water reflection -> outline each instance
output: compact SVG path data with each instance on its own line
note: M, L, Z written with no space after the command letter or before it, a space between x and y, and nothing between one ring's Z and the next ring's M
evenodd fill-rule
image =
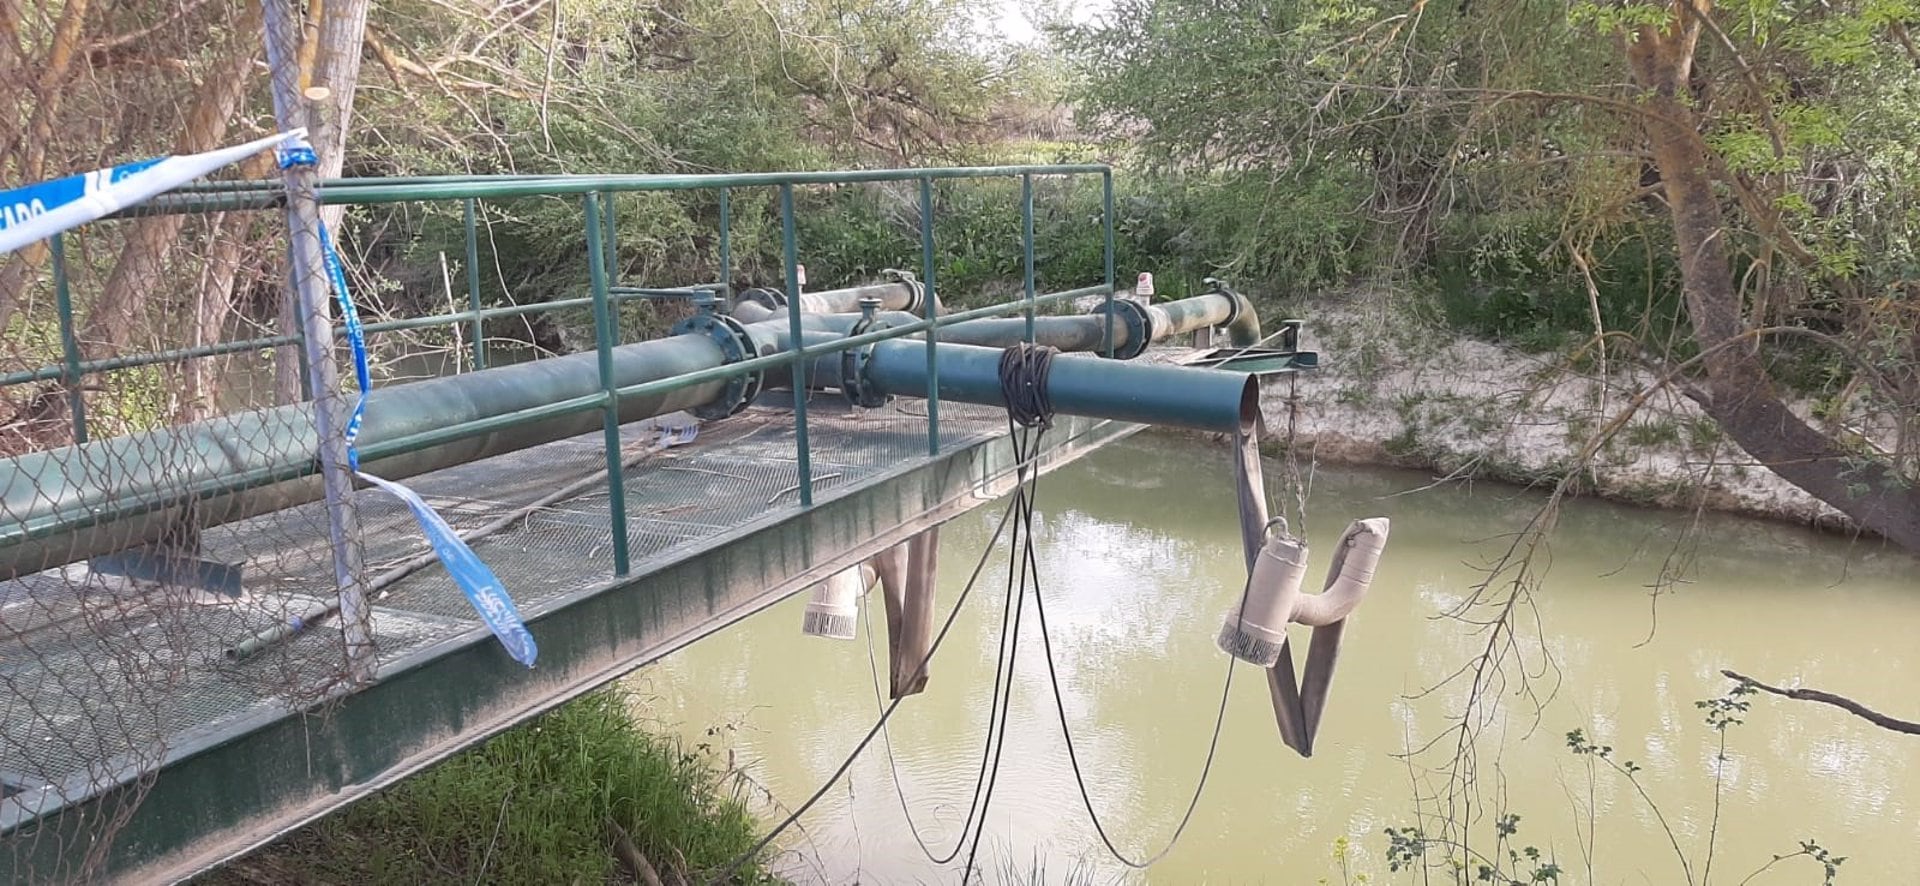
M1678 882L1682 874L1659 824L1624 781L1603 775L1590 785L1584 762L1566 752L1563 734L1577 727L1648 769L1642 776L1684 844L1699 857L1710 820L1715 740L1693 703L1725 691L1721 668L1827 688L1896 708L1910 704L1920 665L1913 643L1916 561L1884 547L1738 519L1709 517L1699 531L1692 578L1654 604L1648 592L1692 516L1575 501L1561 517L1537 608L1558 691L1539 714L1515 700L1489 730L1481 773L1523 819L1521 835L1585 881L1582 839L1589 792L1597 815L1594 873L1600 882ZM1483 564L1531 515L1541 496L1503 486L1450 487L1397 496L1430 480L1407 472L1318 470L1313 478L1307 533L1324 546L1353 518L1385 514L1395 522L1374 591L1351 629L1314 759L1301 761L1280 744L1260 674L1242 667L1235 680L1213 779L1183 842L1143 878L1153 882L1312 882L1338 874L1329 857L1336 837L1352 838L1355 869L1385 879L1383 827L1413 822L1410 768L1394 755L1444 730L1464 698L1459 686L1410 699L1475 654L1485 637L1439 615L1469 595ZM1116 841L1134 855L1156 850L1179 820L1207 747L1226 664L1211 638L1244 577L1225 453L1188 438L1141 437L1111 447L1043 481L1037 510L1039 557L1062 692L1095 804ZM1763 698L1730 737L1716 867L1738 878L1810 836L1850 857L1843 871L1850 882L1908 882L1920 852L1920 744L1822 707ZM801 637L798 597L643 672L660 716L699 741L724 741L762 784L788 803L806 797L867 730L877 710L866 645ZM932 667L930 691L903 706L890 733L909 806L935 849L950 847L967 812L988 706L1007 562L991 557L980 590ZM1100 852L1066 762L1030 607L1023 625L1011 727L982 853L993 855L989 881L1041 859L1052 882L1076 866L1110 876L1127 873ZM954 882L958 873L926 860L907 829L878 745L787 844L808 852L833 882ZM995 508L950 523L943 537L942 604L954 597L992 531ZM740 724L710 739L708 726Z

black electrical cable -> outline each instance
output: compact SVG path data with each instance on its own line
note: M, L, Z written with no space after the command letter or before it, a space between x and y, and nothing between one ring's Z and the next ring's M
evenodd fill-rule
M1218 713L1201 773L1185 813L1165 847L1144 861L1131 860L1115 846L1094 808L1076 752L1053 657L1032 537L1032 503L1037 490L1039 445L1054 416L1048 383L1054 348L1024 343L1004 350L999 367L1017 473L1016 490L987 545L915 674L918 678L949 633L1002 533L1017 512L1012 558L1020 563L1018 570L1010 569L1008 607L1012 610L1015 647L1006 658L1006 687L998 708L997 736L989 736L995 751L983 788L977 779L978 819L962 882L970 876L984 830L1002 752L1013 678L1013 655L1017 654L1017 629L1029 575L1032 579L1050 685L1078 792L1107 851L1128 868L1143 869L1165 857L1178 842L1192 818L1210 776L1230 694L1235 659L1229 657ZM746 852L734 859L718 876L706 882L711 886L728 881L746 862L755 857L822 799L884 728L905 697L887 704L875 724L817 791ZM1241 593L1240 608L1243 615L1251 576ZM1039 428L1034 434L1023 433L1019 428ZM970 803L969 821L975 818L976 808ZM894 779L897 794L901 787L895 768ZM966 827L962 826L961 843L966 842ZM1003 641L1008 639L1003 613ZM990 718L989 733L995 732L995 722ZM1014 570L1018 572L1017 595L1015 589Z
M803 803L751 847L732 860L719 874L707 881L708 886L729 882L740 868L771 845L777 837L796 822L826 795L882 730L906 696L892 700L882 712L876 723L822 785ZM916 667L915 679L922 674L953 626L987 561L1015 510L1013 502L1009 502L982 554L925 656Z
M890 732L883 728L882 738L897 799L910 832L924 855L937 865L946 865L955 859L966 845L977 816L984 811L980 804L983 789L988 784L990 768L997 775L999 757L995 749L1003 746L1012 687L1012 657L1009 638L1017 649L1020 612L1012 583L1014 564L1010 556L1008 586L1003 611L993 690L989 703L990 718L983 736L983 744L972 796L955 845L943 854L936 852L921 833L906 798L896 759L891 746ZM871 618L866 617L868 655L877 707L883 707L876 659L873 648ZM1021 526L1014 524L1016 547ZM863 617L871 610L868 606L863 612Z
M1217 750L1229 698L1236 659L1229 656L1219 707L1202 770L1185 813L1164 847L1146 859L1138 861L1129 858L1115 846L1093 805L1075 749L1056 670L1044 610L1043 596L1036 587L1036 607L1045 654L1048 674L1057 714L1077 788L1090 819L1107 850L1120 863L1134 869L1145 869L1163 858L1175 847L1191 820L1206 786ZM1245 592L1243 588L1241 607L1244 612Z
M1023 427L1050 427L1054 412L1049 387L1052 359L1059 352L1056 348L1023 342L1003 350L999 365L1002 394L1010 421Z
M1017 655L1017 637L1020 612L1024 609L1028 578L1032 577L1036 596L1040 587L1033 554L1032 503L1037 493L1038 465L1029 463L1029 457L1037 457L1039 442L1052 422L1051 401L1042 399L1033 403L1034 411L1028 414L1038 428L1030 432L1013 427L1016 420L1014 412L1009 409L1009 429L1018 473L1014 503L1018 516L1015 520L1009 569L1008 587L1015 606L1015 646L1012 654ZM997 780L1001 754L1004 750L1004 731L1010 712L1002 710L1002 736L996 751L980 810L980 823L975 831L962 876L962 885L969 880L985 830L986 816ZM1008 688L1003 704L1011 704L1013 667L1010 655ZM1016 385L1007 384L1006 374L1011 366L1003 355L1003 392ZM1039 356L1041 379L1052 355L1043 353ZM1033 364L1014 364L1012 371L1033 370ZM1018 573L1017 587L1014 576Z
M1029 459L1038 455L1040 440L1051 426L1054 413L1049 387L1051 363L1058 349L1022 342L1003 350L998 367L1003 401L1007 410L1010 440L1015 456L1017 479L1013 507L1018 512L1009 553L1008 596L1014 611L1014 653L1017 657L1017 631L1029 579L1032 575L1037 592L1038 581L1032 551L1032 500L1037 489L1038 465L1029 465ZM1002 700L1001 731L978 810L980 822L975 830L960 882L969 881L986 828L986 823L1005 745L1004 734L1013 687L1013 660L1009 657L1007 691ZM1029 486L1029 466L1032 470L1032 490Z
M1231 689L1235 660L1229 656L1221 697L1204 765L1186 811L1164 848L1142 861L1129 858L1113 843L1092 802L1074 744L1065 709L1044 612L1044 598L1031 539L1032 500L1023 487L1015 502L1020 512L1016 521L1016 537L1024 526L1029 540L1024 552L1022 586L1027 573L1033 575L1036 606L1051 689L1060 726L1079 794L1092 822L1106 849L1117 861L1133 869L1144 869L1163 858L1172 850L1188 826L1206 786L1217 751ZM1015 463L1025 465L1030 455L1037 455L1039 439L1051 422L1053 411L1045 386L1052 353L1029 345L1008 349L1001 358L1002 391L1008 404L1009 421L1043 429L1029 442L1017 430L1014 434ZM1251 575L1243 589L1239 606L1243 613Z

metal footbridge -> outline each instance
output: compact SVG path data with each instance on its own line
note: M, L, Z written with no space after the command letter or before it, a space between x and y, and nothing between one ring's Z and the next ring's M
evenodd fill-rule
M1016 477L999 367L1002 352L1034 343L1062 350L1045 383L1059 416L1032 468L1045 471L1150 424L1226 433L1258 421L1258 376L1312 366L1291 320L1265 335L1250 301L1227 288L1159 304L1125 297L1114 288L1111 173L1103 167L1043 166L793 174L471 177L332 181L307 194L276 181L194 185L155 199L137 213L289 212L297 285L303 199L323 204L452 201L465 207L469 304L463 311L367 324L365 335L441 326L471 333L472 371L372 390L356 444L361 471L410 486L499 578L539 646L536 666L524 668L496 639L399 498L350 477L333 343L350 334L313 291L302 292L303 332L136 354L90 354L77 339L61 244L54 247L59 360L0 377L0 388L60 393L72 426L66 443L0 458L0 876L9 882L172 882L191 876L918 536L1009 491ZM307 355L308 401L94 438L86 397L103 374L240 352ZM919 183L922 268L839 291L801 292L793 189L858 182ZM937 293L932 186L943 178L1015 177L1023 183L1023 297L983 308L950 311ZM474 207L481 201L577 199L587 251L586 296L501 309L480 303ZM614 194L706 189L719 200L720 283L628 287L615 274ZM1052 176L1098 176L1107 196L1105 279L1053 294L1036 291L1033 180ZM785 286L741 290L731 284L729 195L750 187L776 190L782 219ZM482 338L488 320L582 307L594 314L595 348L582 353L489 368ZM623 343L619 315L640 300L681 303L684 317L666 337ZM1223 328L1231 347L1186 346Z

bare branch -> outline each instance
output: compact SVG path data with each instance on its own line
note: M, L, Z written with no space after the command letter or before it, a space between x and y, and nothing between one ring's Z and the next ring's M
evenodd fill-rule
M1820 690L1803 688L1784 688L1768 685L1728 669L1723 669L1720 673L1729 678L1769 693L1791 699L1817 702L1836 706L1887 730L1912 735L1920 735L1920 722L1902 720L1879 713L1849 698Z
M91 43L85 50L91 64L99 64L96 60L113 54L117 51L131 46L149 36L177 23L206 4L209 0L187 0L168 15L151 25L126 33Z

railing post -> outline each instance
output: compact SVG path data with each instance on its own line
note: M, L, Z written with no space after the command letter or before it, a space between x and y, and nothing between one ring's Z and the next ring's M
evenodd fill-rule
M466 259L466 270L469 310L474 314L471 323L473 365L475 369L485 369L487 365L486 345L484 335L484 320L479 314L482 309L482 301L480 291L480 271L478 262L477 203L474 198L466 198L464 216Z
M56 234L50 240L53 281L55 288L60 338L65 368L62 379L68 390L69 406L75 444L85 443L88 439L79 350L74 329L70 284L64 249L64 234Z
M615 212L618 194L608 191L602 205L602 218L603 232L606 239L605 248L606 274L610 284L617 284L620 277L620 270L618 258L618 240Z
M623 462L620 433L619 398L613 372L613 349L617 318L610 300L601 221L603 217L598 194L590 192L584 196L584 209L599 378L603 397L603 429L608 478L609 507L614 573L616 577L624 577L630 572L630 552L628 542Z
M795 228L793 185L784 183L780 188L780 205L786 289L789 297L788 316L791 340L797 349L803 345L797 247ZM811 507L813 495L807 416L807 388L805 360L796 359L790 364L795 407L797 481L801 507Z
M721 188L718 193L719 209L719 282L726 286L726 306L729 311L733 308L733 299L731 247L731 223L730 188Z
M1102 171L1104 259L1104 284L1107 289L1105 301L1106 329L1105 338L1107 358L1112 358L1114 354L1114 332L1115 310L1114 306L1115 270L1115 231L1113 178L1111 168Z
M289 237L289 264L297 299L302 343L321 468L331 551L348 672L357 682L373 678L376 660L370 614L364 592L360 526L353 497L353 480L345 431L348 407L340 390L334 360L334 337L327 297L328 289L316 165L293 163L283 169ZM299 29L285 0L263 0L266 51L270 70L275 117L283 130L294 128L303 116L293 41Z
M923 302L926 319L935 319L936 287L934 209L931 177L921 177L920 182L922 267L922 278L925 291ZM927 397L928 435L928 451L930 456L937 456L940 451L937 357L939 330L937 326L930 326L926 331L926 350L928 386Z
M1024 284L1025 295L1028 305L1026 312L1026 339L1029 344L1035 343L1036 331L1036 315L1034 301L1036 296L1033 191L1033 175L1025 172L1022 176L1022 205Z

